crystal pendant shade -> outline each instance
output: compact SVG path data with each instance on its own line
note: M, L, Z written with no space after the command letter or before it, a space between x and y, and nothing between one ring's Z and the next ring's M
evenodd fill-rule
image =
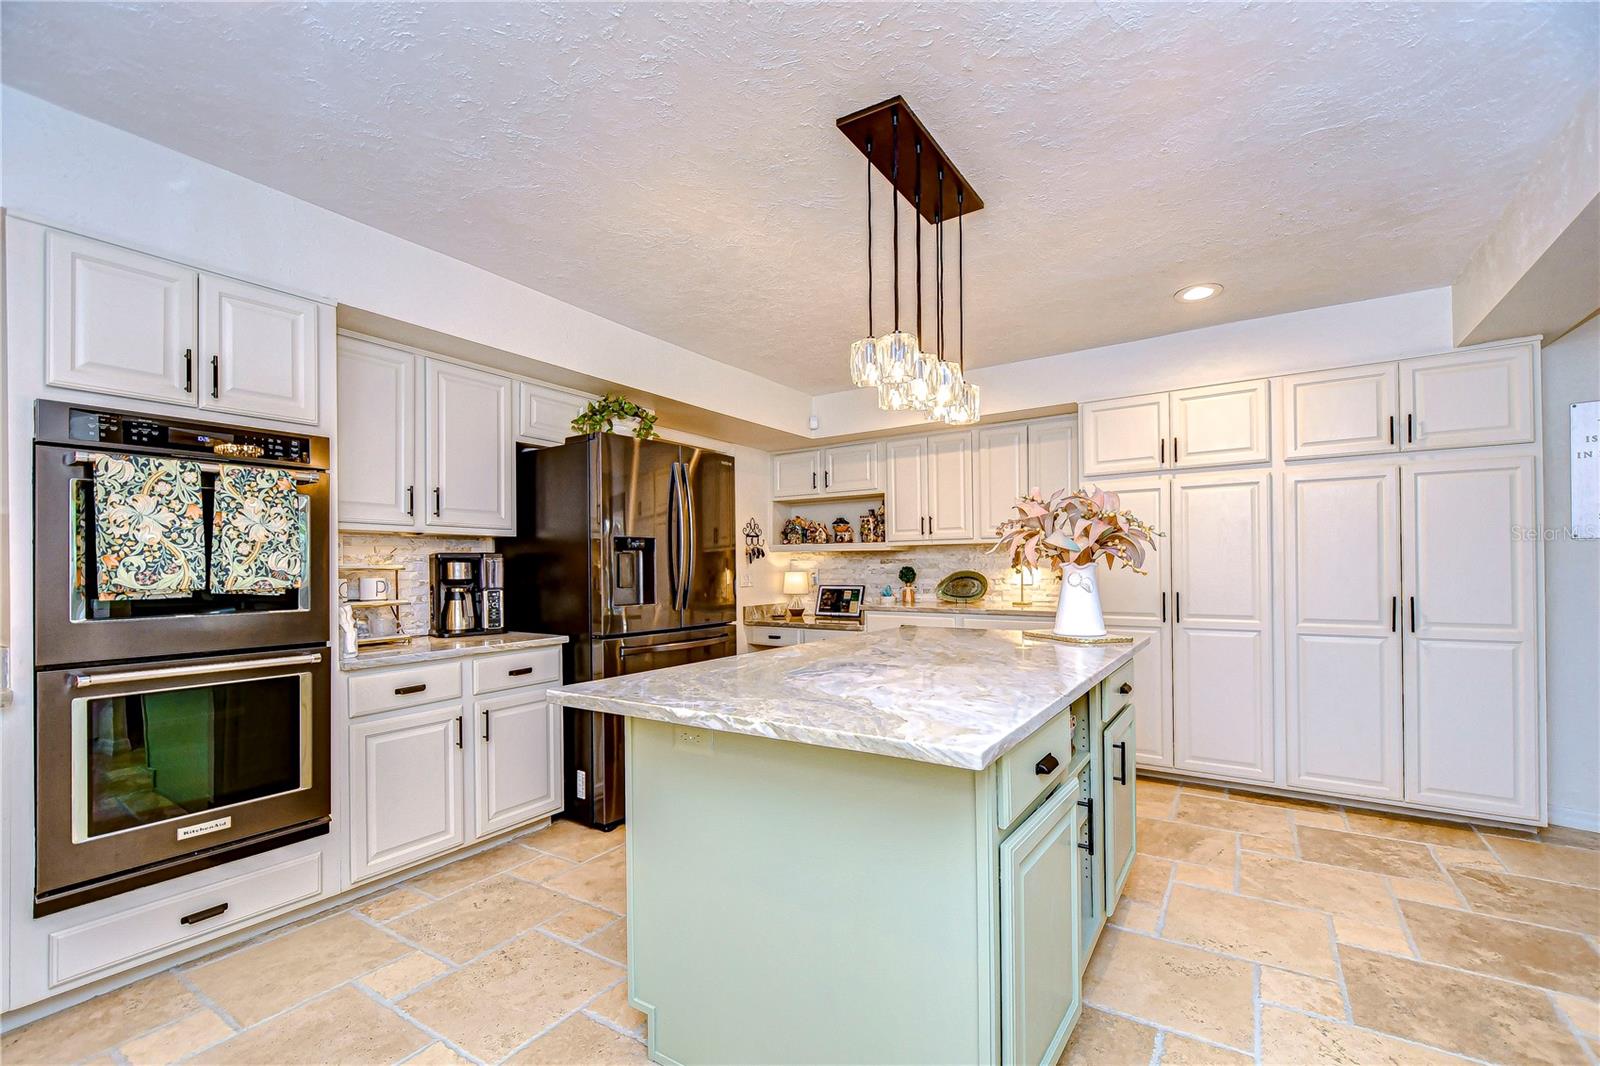
M876 387L881 381L881 364L878 351L880 342L877 338L868 337L853 342L851 349L851 374L853 384L858 387Z
M923 372L921 354L916 336L904 331L895 331L880 337L876 344L880 369L879 382L887 384L907 384Z

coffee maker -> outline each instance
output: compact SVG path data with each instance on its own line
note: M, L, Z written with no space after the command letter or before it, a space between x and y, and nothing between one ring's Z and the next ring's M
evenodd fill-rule
M497 553L435 553L430 556L431 602L430 632L435 636L447 637L501 632L505 629L503 591L504 558Z

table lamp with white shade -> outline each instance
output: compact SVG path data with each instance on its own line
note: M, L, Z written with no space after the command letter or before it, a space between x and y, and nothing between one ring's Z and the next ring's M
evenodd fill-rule
M807 596L810 591L810 575L808 571L800 570L790 570L783 573L782 592L791 597L788 610L791 618L798 620L804 617Z

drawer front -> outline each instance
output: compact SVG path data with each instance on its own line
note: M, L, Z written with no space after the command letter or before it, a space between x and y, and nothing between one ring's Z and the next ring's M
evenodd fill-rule
M781 647L802 644L803 631L796 629L747 626L747 641L751 647Z
M1032 803L1066 774L1072 761L1074 713L1087 712L1087 701L1081 699L1071 707L1058 715L1001 758L998 764L998 825L1002 828L1012 825Z
M1100 711L1100 723L1108 723L1124 709L1132 704L1137 694L1135 690L1135 663L1131 660L1117 669L1102 685L1103 696Z
M503 653L479 658L472 661L473 693L482 695L537 683L561 683L561 652L559 647L543 647Z
M314 853L98 920L49 935L49 980L52 988L103 971L118 968L162 949L173 949L239 925L274 910L316 898L322 891L321 853Z
M349 714L354 717L461 698L461 663L457 659L444 662L356 673L349 676Z

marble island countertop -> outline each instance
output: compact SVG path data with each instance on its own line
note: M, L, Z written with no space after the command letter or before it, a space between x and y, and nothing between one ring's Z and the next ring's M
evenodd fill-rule
M819 642L551 689L551 693L565 705L708 729L890 756L972 770L983 770L1129 659L1149 638L1126 644L1080 646L1027 638L1017 631L907 627L868 635L862 640Z
M519 649L560 645L567 642L567 637L558 635L508 631L502 633L451 638L420 636L405 644L375 646L340 658L340 669L346 672L410 664L419 662L490 654Z

